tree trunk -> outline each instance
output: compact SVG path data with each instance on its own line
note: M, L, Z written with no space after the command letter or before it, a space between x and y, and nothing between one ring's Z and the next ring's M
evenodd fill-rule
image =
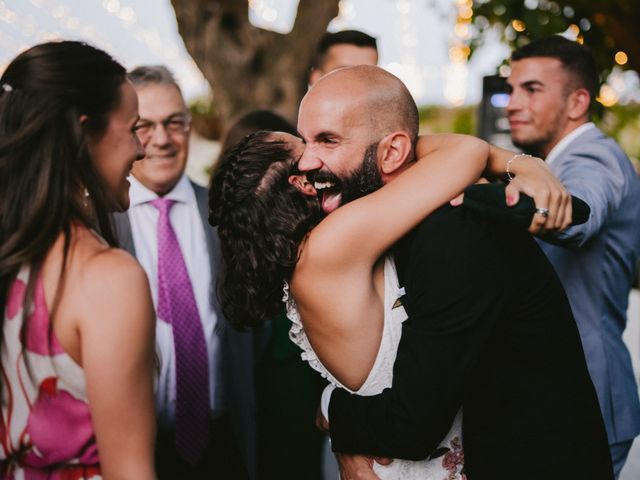
M332 19L338 14L338 0L300 0L294 26L289 34L281 34L254 27L248 20L248 0L171 0L175 11L179 30L188 51L210 84L214 94L214 103L223 128L239 115L258 108L269 108L295 122L299 103L306 90L308 73L318 42Z

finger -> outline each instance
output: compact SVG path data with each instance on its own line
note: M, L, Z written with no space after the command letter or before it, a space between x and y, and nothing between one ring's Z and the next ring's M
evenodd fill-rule
M375 462L381 465L386 465L384 466L391 464L393 461L393 459L389 457L374 457Z
M530 227L530 231L533 233L542 233L542 231L549 228L552 224L547 222L552 212L548 209L551 202L551 194L548 188L544 187L543 188L539 188L533 197L536 209L536 213L534 213Z
M572 202L571 195L567 192L563 197L562 210L563 208L563 216L561 221L557 222L557 229L562 230L566 228L571 224L572 218Z
M544 233L546 231L545 227L548 216L547 209L543 207L536 207L536 211L533 216L531 223L529 227L529 232L535 235Z
M561 187L557 186L552 186L550 190L549 196L549 200L546 208L550 211L546 219L544 228L547 231L555 230L557 221L559 215L564 215L564 212L562 210L562 191Z
M451 206L458 206L462 204L463 202L464 197L464 193L461 193L449 202Z
M505 187L505 192L506 202L508 206L513 206L517 204L519 200L520 192L519 188L519 184L515 179Z

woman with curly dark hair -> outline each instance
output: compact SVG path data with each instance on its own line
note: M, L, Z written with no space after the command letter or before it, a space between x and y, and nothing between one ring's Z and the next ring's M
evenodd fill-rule
M39 44L18 55L7 67L0 79L0 261L1 361L0 478L116 478L153 479L154 418L153 395L153 308L145 272L130 255L116 248L108 213L129 208L127 176L134 162L145 155L137 135L138 108L136 92L126 79L124 68L103 51L80 42L66 41Z

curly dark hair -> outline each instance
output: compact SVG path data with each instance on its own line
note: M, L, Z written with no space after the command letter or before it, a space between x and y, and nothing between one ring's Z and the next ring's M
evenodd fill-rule
M210 191L210 223L218 227L224 266L219 276L218 294L224 315L237 328L255 327L282 311L283 282L291 276L298 258L299 247L306 235L321 220L321 208L316 197L305 196L288 182L289 176L298 172L288 143L274 139L272 132L260 131L246 137L223 157L214 173L217 180Z

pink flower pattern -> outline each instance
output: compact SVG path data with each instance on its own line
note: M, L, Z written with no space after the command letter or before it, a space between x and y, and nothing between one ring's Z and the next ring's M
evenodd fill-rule
M442 464L443 468L447 470L448 474L443 480L466 480L466 476L462 471L464 467L464 453L462 447L462 443L459 437L455 436L450 442L448 451L443 455Z
M101 478L96 442L85 392L72 392L60 387L66 384L78 384L78 378L64 377L79 374L77 368L70 371L61 366L69 363L52 362L66 355L50 326L41 277L37 279L32 308L23 309L26 281L20 278L15 280L9 291L5 313L4 332L5 341L20 345L20 325L26 321L25 342L22 349L8 349L1 364L4 395L0 420L0 479L23 478L27 480L93 480ZM64 378L70 378L71 382L65 382Z

